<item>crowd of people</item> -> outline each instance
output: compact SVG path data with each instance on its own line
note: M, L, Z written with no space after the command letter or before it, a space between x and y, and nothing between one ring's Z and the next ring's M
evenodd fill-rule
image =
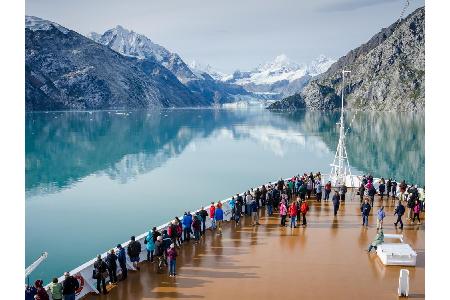
M279 226L295 228L299 226L307 227L307 214L309 210L308 200L329 202L333 184L329 181L323 185L321 172L315 174L311 173L295 176L287 180L281 179L275 183L268 184L232 197L228 204L231 209L231 221L240 227L242 216L251 216L251 226L259 226L259 208L264 207L269 217L273 216L276 211L279 215L280 221ZM207 218L209 218L212 231L221 236L224 217L223 205L220 201L211 203L207 210L203 207L194 213L189 211L185 212L181 219L176 217L171 221L166 229L160 231L155 227L150 230L144 240L147 262L154 264L156 272L163 272L166 268L170 277L176 277L176 262L179 248L193 240L197 244L205 235ZM381 178L376 184L373 177L364 175L357 192L360 198L362 221L362 226L368 226L368 220L375 201L375 194L379 195L382 201L384 196L397 202L394 214L398 217L395 226L399 225L402 230L404 225L402 218L406 211L409 220L413 224L417 220L420 225L420 214L425 208L425 199L423 189L420 193L416 185L408 187L404 180L399 184L394 180ZM139 263L143 245L132 236L126 249L119 243L116 248L109 251L103 260L99 254L95 262L92 276L97 282L97 289L99 293L107 294L106 281L109 277L110 284L115 285L121 280L126 280L128 272L126 261L128 256L135 270L140 270ZM75 299L75 293L79 286L78 280L66 271L64 280L60 283L57 278L53 279L48 289L53 300L62 299ZM27 286L26 291L27 299L49 300L48 293L44 288L42 280L37 280L34 286ZM344 183L335 188L331 199L334 217L337 216L341 203L346 200L347 187ZM377 237L369 246L369 252L383 240L383 222L386 215L382 204L376 214ZM120 280L118 275L118 268L120 269Z

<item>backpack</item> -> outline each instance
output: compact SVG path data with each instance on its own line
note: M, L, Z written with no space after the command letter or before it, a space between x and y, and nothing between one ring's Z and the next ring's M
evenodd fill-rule
M305 202L301 204L301 212L305 214L307 211L308 213L309 208L307 203Z

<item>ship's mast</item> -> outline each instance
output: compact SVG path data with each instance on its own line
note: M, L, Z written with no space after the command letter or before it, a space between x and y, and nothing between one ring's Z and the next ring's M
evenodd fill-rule
M348 175L352 176L351 175L350 167L348 159L347 154L345 143L345 138L344 107L344 101L345 79L345 74L351 72L343 69L342 72L342 80L341 105L341 111L340 120L338 124L340 128L339 129L339 140L334 160L331 165L330 180L333 186L338 186L345 182Z

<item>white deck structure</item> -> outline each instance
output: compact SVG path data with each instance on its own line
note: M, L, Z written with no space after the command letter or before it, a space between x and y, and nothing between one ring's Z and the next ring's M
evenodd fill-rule
M416 266L416 260L417 254L410 246L410 245L403 242L403 235L393 234L385 234L384 237L386 239L398 239L401 243L384 243L378 246L376 251L378 256L384 265L389 265L412 266Z

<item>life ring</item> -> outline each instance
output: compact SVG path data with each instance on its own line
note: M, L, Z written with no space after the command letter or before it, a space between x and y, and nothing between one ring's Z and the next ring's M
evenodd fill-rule
M79 293L83 290L85 282L85 281L83 277L80 273L78 273L74 275L74 278L78 280L79 284L79 288L75 291L76 295L81 294Z

